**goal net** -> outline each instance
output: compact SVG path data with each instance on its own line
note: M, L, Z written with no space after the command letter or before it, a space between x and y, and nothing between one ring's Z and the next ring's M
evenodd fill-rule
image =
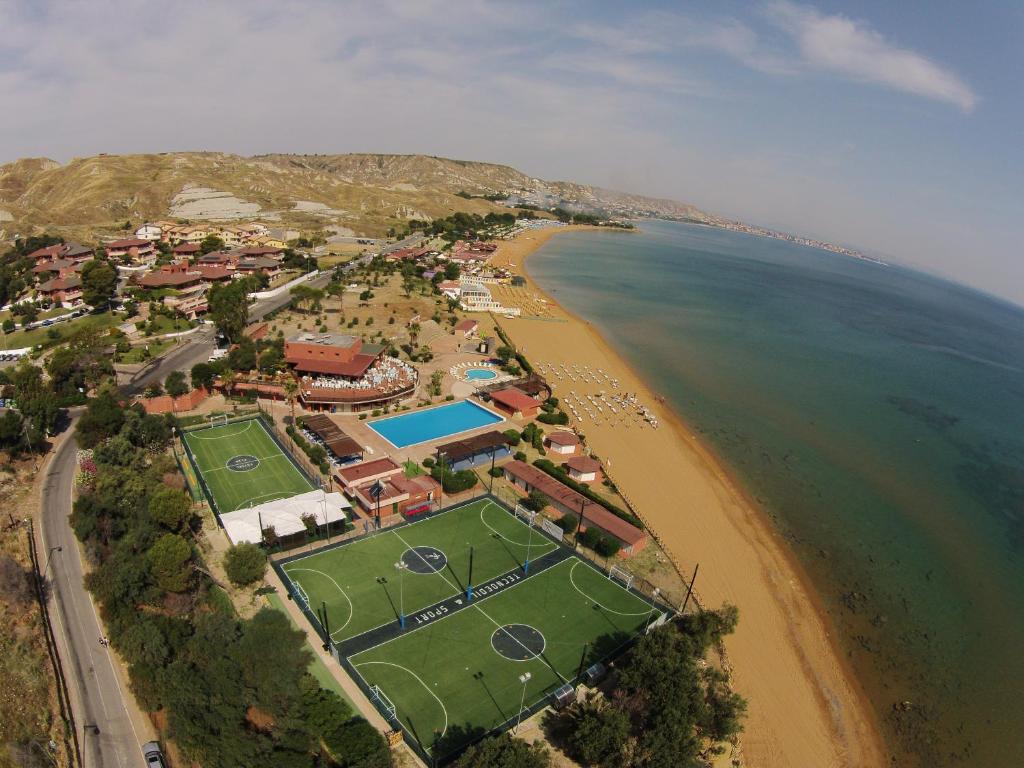
M516 504L514 512L516 516L523 520L526 524L531 526L535 524L536 517L538 513L532 510L530 510L521 504Z
M224 425L228 424L228 414L214 414L209 416L210 425L213 426Z
M608 572L609 579L622 583L627 589L633 586L634 575L625 569L616 565L612 565Z
M307 594L300 584L297 582L293 582L295 593L294 595L296 600L302 608L309 610L309 599Z
M397 722L396 711L395 705L391 701L377 685L371 686L371 698L378 706L383 713L393 722Z

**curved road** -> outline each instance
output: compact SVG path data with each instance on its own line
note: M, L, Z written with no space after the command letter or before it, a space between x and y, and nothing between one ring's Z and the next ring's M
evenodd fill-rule
M68 431L47 465L41 491L40 551L50 592L50 607L58 649L67 678L85 768L131 768L142 765L141 743L152 738L151 732L136 733L128 708L130 692L121 689L109 649L99 642L104 633L95 606L83 582L84 573L78 542L70 525L73 483L76 470L76 444L72 433L82 408L71 409ZM126 394L136 394L155 381L161 381L173 370L188 370L196 363L207 360L216 343L212 325L194 333L181 345L138 374L124 389ZM250 321L256 321L290 301L290 291L255 303L250 309ZM323 287L331 276L327 272L309 281L310 286Z
M132 767L142 765L141 740L134 730L108 648L99 642L103 632L92 600L83 583L83 568L76 539L69 523L73 482L76 469L76 445L70 434L56 450L47 467L42 486L40 535L43 543L40 553L49 580L51 612L59 652L68 681L85 768ZM70 430L79 414L74 414Z

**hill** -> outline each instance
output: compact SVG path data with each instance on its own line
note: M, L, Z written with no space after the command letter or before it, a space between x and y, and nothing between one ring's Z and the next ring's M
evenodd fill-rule
M719 220L683 203L628 194L575 183L536 179L508 166L419 155L380 155L372 154L304 155L276 154L248 157L212 151L139 155L104 155L75 159L63 165L45 158L23 159L0 167L0 229L25 235L49 231L78 237L121 231L125 220L137 224L152 219L225 220L240 218L274 221L304 230L326 229L370 236L379 235L409 219L445 216L457 210L480 213L507 209L482 197L506 196L517 202L548 208L558 205L581 212L691 219L717 224Z

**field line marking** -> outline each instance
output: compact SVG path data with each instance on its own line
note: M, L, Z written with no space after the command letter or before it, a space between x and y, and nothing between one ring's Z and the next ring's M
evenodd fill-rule
M500 624L482 609L479 605L471 602L471 606L477 610L494 625L500 629L503 625ZM420 556L395 530L395 535L411 550L421 559L428 568L430 567L426 560ZM440 571L434 571L455 590L457 595L461 591ZM509 633L509 637L522 647L527 653L531 653L529 648ZM545 662L560 680L564 680L561 674L549 663Z
M356 668L368 665L382 665L389 666L400 669L406 672L418 681L424 688L438 703L441 707L444 715L445 724L441 734L435 742L444 736L447 730L448 724L448 715L447 710L443 702L416 673L401 665L390 662L382 661L369 661L358 664L353 664Z
M488 509L492 506L497 507L503 514L507 514L501 507L488 500L486 505L480 509L480 518L482 523L495 534L504 540L514 545L525 547L545 547L545 551L550 551L550 547L555 545L542 534L538 534L539 542L532 545L528 542L525 543L512 540L491 526L484 518L484 511ZM520 524L525 524L517 519Z
M190 433L186 433L186 439L189 440L193 439L207 441L214 441L229 438L236 437L246 432L251 428L253 421L249 420L245 424L243 428L236 432L233 432L229 434L213 436L201 436L197 434ZM224 428L230 427L232 425L226 425Z
M284 569L286 574L293 572L312 572L320 575L326 578L332 582L349 604L350 614L347 621L340 627L331 633L331 639L338 632L342 631L351 621L354 615L354 607L351 600L345 591L340 586L335 579L328 574L315 569L303 568L290 569L292 570Z
M606 606L583 591L575 582L573 575L575 568L582 563L577 560L570 569L569 578L571 584L576 591L591 602L599 606L602 610L622 616L636 616L649 615L656 610L652 608L641 612L636 613L617 611ZM633 594L628 592L626 594Z
M256 457L260 463L285 455L283 453L279 452L270 456L260 457ZM213 472L231 469L225 464L224 466L214 467L208 470L205 470L205 475ZM260 468L258 466L251 470L244 470L247 471L253 471ZM239 470L231 470L236 472ZM234 457L233 455L229 460Z
M277 491L254 496L243 500L240 504L230 511L238 511L248 506L254 501L261 499L266 499L266 501L260 503L267 503L281 499L288 498L295 495L300 495L297 493L289 493ZM268 498L270 497L277 497L275 498Z

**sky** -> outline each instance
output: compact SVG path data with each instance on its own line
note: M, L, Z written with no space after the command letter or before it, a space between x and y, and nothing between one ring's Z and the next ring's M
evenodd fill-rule
M212 150L241 153L420 153L509 164L539 178L577 181L684 201L714 213L853 246L1024 303L1024 268L1018 231L1024 212L1024 2L913 0L878 2L588 2L494 3L481 0L378 0L366 3L307 0L103 1L0 0L0 163L31 155L63 160L100 153Z

